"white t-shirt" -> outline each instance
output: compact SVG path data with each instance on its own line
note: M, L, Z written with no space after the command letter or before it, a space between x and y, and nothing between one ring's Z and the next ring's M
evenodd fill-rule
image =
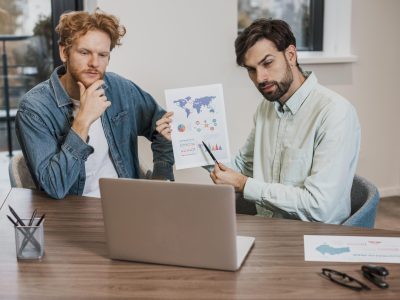
M94 148L94 152L90 155L85 163L86 179L82 196L100 197L99 182L99 178L117 178L118 175L110 157L108 144L106 139L100 117L94 122L93 122L89 129L89 140L88 144ZM73 113L75 118L80 106L80 101L71 98L74 106Z

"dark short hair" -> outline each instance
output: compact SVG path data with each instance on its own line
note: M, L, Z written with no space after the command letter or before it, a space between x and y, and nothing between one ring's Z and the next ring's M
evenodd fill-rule
M285 21L281 20L275 20L262 18L256 20L241 33L239 35L236 39L235 43L236 59L238 65L243 66L244 64L244 57L247 51L257 42L262 39L267 39L274 43L278 51L283 51L290 45L296 46L296 40L290 27Z

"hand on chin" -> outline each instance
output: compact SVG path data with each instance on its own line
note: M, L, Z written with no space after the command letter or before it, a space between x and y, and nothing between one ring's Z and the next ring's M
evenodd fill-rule
M85 87L86 88L90 87L92 84L101 79L102 79L102 76L99 74L94 74L82 73L78 81L80 81Z
M83 79L83 77L80 81L84 86L87 89L88 88L94 83L101 78L99 76L98 78L92 79L88 80L90 79Z

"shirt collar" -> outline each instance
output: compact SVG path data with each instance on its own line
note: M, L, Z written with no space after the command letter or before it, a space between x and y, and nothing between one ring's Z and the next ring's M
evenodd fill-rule
M300 107L303 103L312 90L314 89L318 82L316 77L313 72L303 72L306 79L303 83L291 97L287 100L282 107L279 101L275 101L274 104L275 109L279 116L285 111L289 110L293 115L296 114Z
M60 107L71 104L72 102L69 96L63 86L60 80L60 76L66 73L66 69L63 65L58 67L53 71L53 72L50 77L50 81L52 85L57 103L59 107Z

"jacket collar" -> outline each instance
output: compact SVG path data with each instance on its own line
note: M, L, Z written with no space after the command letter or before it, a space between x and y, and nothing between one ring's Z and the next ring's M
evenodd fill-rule
M66 69L63 65L58 67L53 71L53 72L50 77L50 81L54 92L58 107L60 107L72 104L72 102L69 96L63 86L60 80L60 76L61 76L66 73Z

